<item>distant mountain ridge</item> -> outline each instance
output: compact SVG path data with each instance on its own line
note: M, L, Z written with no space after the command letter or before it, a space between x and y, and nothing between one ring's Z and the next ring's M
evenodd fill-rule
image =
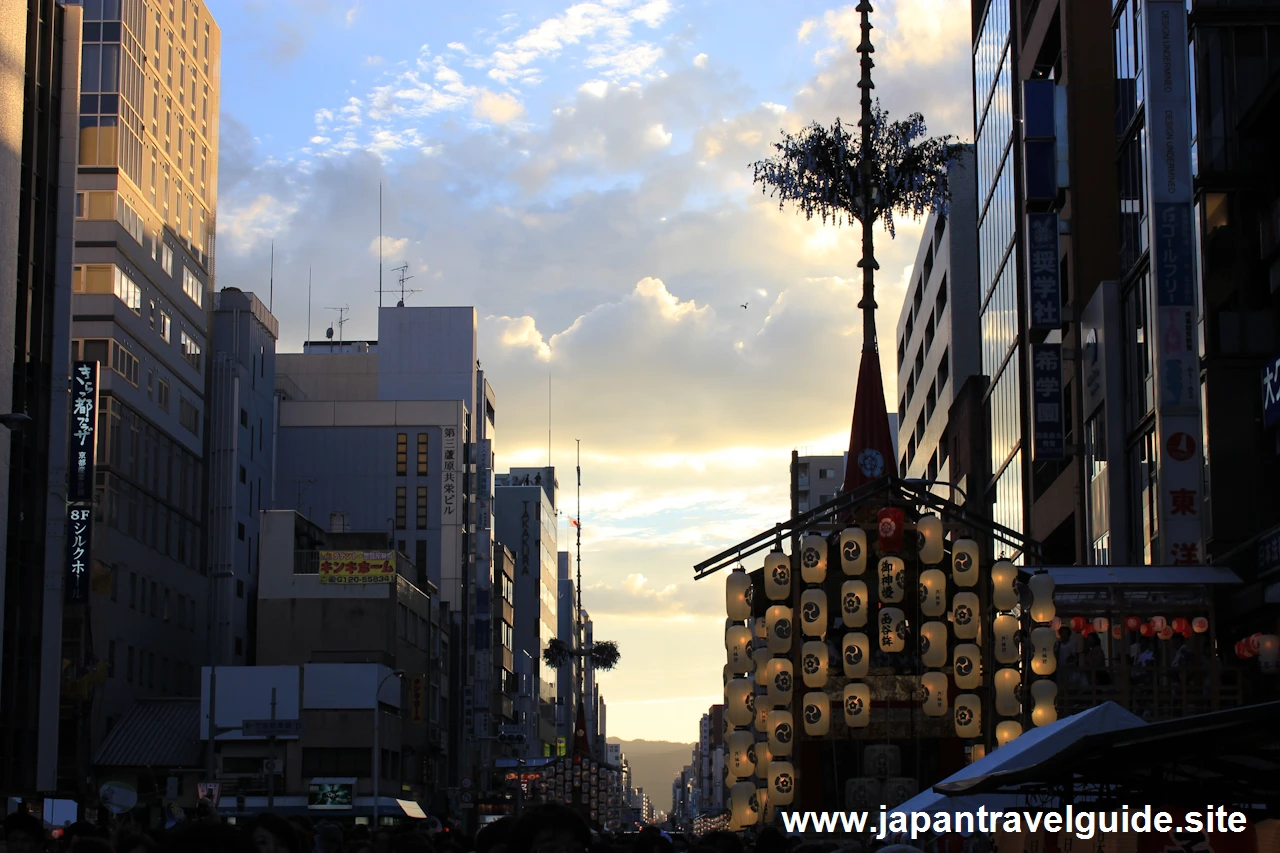
M633 787L642 788L654 804L655 809L671 812L671 788L673 780L690 761L694 744L662 741L634 740L630 741L608 736L607 743L620 744L631 769Z

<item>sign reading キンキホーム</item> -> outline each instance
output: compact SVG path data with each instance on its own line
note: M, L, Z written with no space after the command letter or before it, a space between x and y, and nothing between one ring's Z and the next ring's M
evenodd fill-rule
M320 583L362 584L394 582L397 573L394 551L318 551Z

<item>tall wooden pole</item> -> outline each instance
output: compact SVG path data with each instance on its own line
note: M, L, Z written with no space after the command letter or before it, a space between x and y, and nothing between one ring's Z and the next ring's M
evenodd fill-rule
M863 312L864 335L863 352L877 351L875 319L874 271L879 268L874 256L873 225L876 218L877 200L873 194L873 183L876 173L872 137L873 124L872 97L873 84L871 74L874 63L870 55L875 52L870 37L872 26L868 18L873 6L868 0L862 0L856 8L860 14L862 38L857 50L861 57L861 77L857 85L861 90L861 117L858 123L861 131L860 165L862 194L861 202L862 256L858 264L862 270L863 284L863 296L858 306Z

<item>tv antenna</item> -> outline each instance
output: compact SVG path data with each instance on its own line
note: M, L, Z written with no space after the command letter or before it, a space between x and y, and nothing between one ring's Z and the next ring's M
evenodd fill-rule
M405 307L405 295L421 292L421 289L408 288L405 286L407 281L411 280L414 276L406 274L408 269L408 263L403 263L398 267L392 268L392 271L399 273L397 285L395 288L388 290L379 289L381 306L381 294L388 293L399 293L400 298L396 307Z
M343 327L347 321L346 314L350 310L348 305L341 307L329 307L325 310L333 310L339 312L339 317L336 324L339 344L343 343ZM326 331L326 337L331 343L334 337L334 326L332 323Z

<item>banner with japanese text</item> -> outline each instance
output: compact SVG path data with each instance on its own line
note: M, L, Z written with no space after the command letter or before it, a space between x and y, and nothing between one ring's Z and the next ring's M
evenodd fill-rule
M391 583L396 579L396 557L393 551L333 551L323 550L318 552L319 562L319 578L321 583L348 584Z

